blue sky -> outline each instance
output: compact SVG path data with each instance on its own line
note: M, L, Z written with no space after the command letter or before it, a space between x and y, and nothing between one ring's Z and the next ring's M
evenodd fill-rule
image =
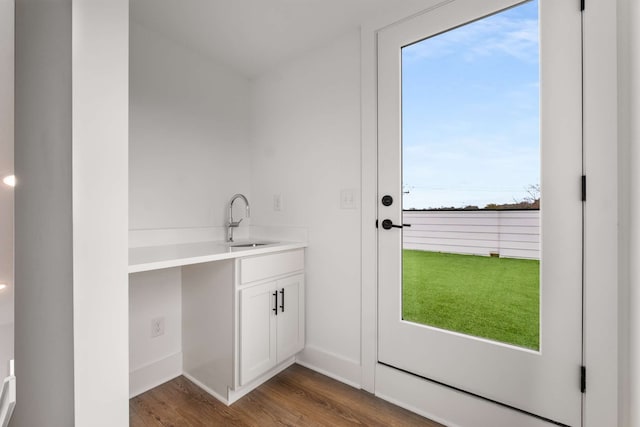
M538 4L536 0L408 46L402 49L403 107L403 187L410 192L403 196L404 209L477 205L482 208L489 203L509 203L527 196L526 187L539 183L539 81Z

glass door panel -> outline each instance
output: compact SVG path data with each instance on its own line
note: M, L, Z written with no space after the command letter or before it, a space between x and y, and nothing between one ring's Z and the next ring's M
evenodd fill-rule
M403 283L402 314L404 320L537 350L539 346L540 184L540 126L538 2L532 1L403 47L401 52L402 80L402 158L403 222L412 226L403 228Z
M582 171L581 56L581 12L572 2L501 0L460 0L442 2L422 13L377 32L378 89L378 361L382 365L491 400L562 425L580 425L581 416L580 376L582 340L582 202L579 194Z

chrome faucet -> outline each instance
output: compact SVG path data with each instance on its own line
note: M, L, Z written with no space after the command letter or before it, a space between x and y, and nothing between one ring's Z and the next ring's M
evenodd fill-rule
M250 216L250 208L249 203L246 197L242 194L236 194L230 199L229 210L229 221L227 225L227 242L233 242L233 229L239 227L242 218L236 222L233 219L233 213L232 211L235 200L239 198L245 202L246 208L246 217L249 218Z

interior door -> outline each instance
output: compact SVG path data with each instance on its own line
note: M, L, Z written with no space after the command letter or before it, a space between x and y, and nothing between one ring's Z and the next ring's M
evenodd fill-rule
M581 422L582 310L582 219L581 14L578 0L539 0L540 4L509 0L447 0L419 15L378 32L378 245L379 260L378 361L384 364L563 425L578 426ZM517 183L524 167L502 154L510 145L496 143L504 129L519 129L519 138L534 138L540 144L533 162L539 173L539 182L527 182L540 196L513 196L512 200L484 199L479 207L463 203L472 196L463 196L459 205L450 206L445 199L405 206L419 192L449 196L466 190L454 180L475 171L468 188L495 194ZM539 78L533 84L537 101L516 90L500 93L473 80L480 73L506 82L517 74L501 61L482 65L473 61L497 51L517 59L532 34L530 19L524 25L513 17L530 7L537 9L535 29L539 29ZM420 96L429 107L415 117L409 107L408 69L412 66L406 54L416 47L418 56L446 78L458 77L450 88L436 82ZM509 235L525 235L524 229L538 227L538 237L525 237L538 249L537 261L514 249L510 252L481 242L471 233L492 226L491 221L514 226ZM417 239L429 240L422 251L413 247L408 233L420 227L404 225L431 211L442 217L432 221ZM513 299L512 285L525 276L534 280L534 292L526 308L519 309ZM540 209L526 212L526 224L512 223L523 220L485 207L502 207L537 201ZM513 327L500 317L510 311L515 323L527 315L534 334L528 341L519 341L520 332L504 335ZM523 104L538 111L535 129L514 123ZM450 226L462 235L455 244L466 249L445 249L456 245L444 242L447 231L436 227L451 220L460 221ZM449 277L438 289L426 288L414 295L407 287L409 280L423 285L443 276ZM487 287L483 296L461 299L451 289ZM467 43L468 55L458 58L461 65L454 68L444 53L459 52L459 42ZM502 176L502 188L490 189L489 177L506 163L508 172ZM511 276L484 272L486 261L494 262L490 267L518 264L528 268L499 267ZM409 310L426 313L432 319L453 307L455 312L438 317L446 319L419 321ZM438 141L410 150L407 138ZM407 173L410 163L424 175L408 183ZM480 314L469 311L477 301L493 309ZM428 305L445 293L451 304ZM462 155L476 157L482 168L467 160L454 161ZM479 323L488 323L489 332L472 332ZM490 104L498 104L498 113L483 115ZM409 131L408 125L422 121L428 125ZM474 219L465 216L467 210L476 210ZM429 257L445 260L437 267ZM495 240L501 240L500 229L495 229ZM506 289L492 288L502 281ZM466 137L459 134L468 126ZM493 123L493 134L486 129Z

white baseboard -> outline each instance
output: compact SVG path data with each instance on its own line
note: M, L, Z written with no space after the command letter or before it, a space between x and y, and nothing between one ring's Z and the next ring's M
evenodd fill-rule
M334 379L359 389L361 388L361 367L359 361L354 361L332 353L324 351L318 348L311 346L307 346L303 351L296 356L296 362L301 365Z
M170 380L182 375L182 352L178 352L165 358L149 364L130 372L129 387L129 397L131 398L160 385Z
M408 410L450 427L551 427L551 424L537 418L437 384L419 378L381 364L376 364L376 396Z

